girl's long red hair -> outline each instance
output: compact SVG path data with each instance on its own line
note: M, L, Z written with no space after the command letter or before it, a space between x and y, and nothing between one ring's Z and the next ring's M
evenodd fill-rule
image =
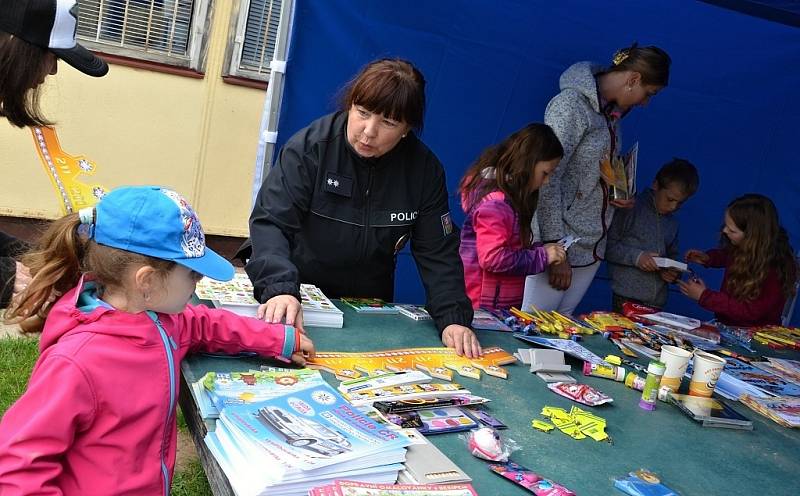
M780 280L784 296L788 298L794 293L798 270L795 255L785 230L780 224L777 210L773 202L765 196L758 194L746 194L732 201L727 208L727 213L739 229L744 232L744 239L737 245L733 245L723 235L723 245L729 249L732 260L729 266L725 290L737 299L746 301L756 299L770 270L776 271Z

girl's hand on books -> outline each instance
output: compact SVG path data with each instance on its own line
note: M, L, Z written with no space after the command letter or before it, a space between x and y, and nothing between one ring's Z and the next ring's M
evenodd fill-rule
M568 263L564 262L551 265L549 268L549 282L552 287L557 290L567 290L571 284L572 269Z
M544 245L547 255L547 262L549 265L563 263L566 259L566 251L562 245L558 243L549 243Z
M637 260L636 266L641 270L647 272L654 272L659 270L658 266L653 258L653 257L658 256L658 253L650 252L642 252L639 256Z
M696 301L699 300L703 293L706 289L706 285L702 280L698 278L694 278L687 281L678 281L678 285L681 293L692 299Z
M270 299L264 304L260 305L257 311L257 317L269 323L285 323L293 326L302 333L304 333L302 311L301 303L293 295L277 295Z
M455 349L456 353L460 356L465 356L469 358L479 358L482 354L482 350L478 340L473 331L467 327L455 324L451 324L444 329L442 335L442 341L445 346Z
M697 263L705 266L709 262L710 258L708 254L700 250L695 249L691 249L686 252L685 259L688 262Z
M313 359L315 356L315 348L312 341L304 334L300 334L300 349L294 352L291 357L292 362L303 367L306 363L307 359Z
M625 199L619 199L609 200L609 204L617 208L629 209L633 207L635 203L635 198Z

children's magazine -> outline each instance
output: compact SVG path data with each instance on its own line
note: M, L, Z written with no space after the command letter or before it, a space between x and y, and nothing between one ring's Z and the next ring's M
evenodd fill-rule
M332 387L325 383L286 395L267 399L260 402L226 406L220 415L223 420L266 450L290 466L305 470L323 467L407 446L409 442L405 436L376 423L351 405Z

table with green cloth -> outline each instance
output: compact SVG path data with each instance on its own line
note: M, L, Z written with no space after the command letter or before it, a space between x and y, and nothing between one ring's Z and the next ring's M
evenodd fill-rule
M796 478L800 472L800 431L782 427L736 402L725 401L753 421L753 431L704 427L693 421L674 406L659 401L655 411L648 412L638 406L641 393L612 380L581 375L582 362L567 356L574 378L611 396L614 403L593 407L579 405L548 390L544 382L520 362L504 366L510 374L506 380L482 374L480 381L455 375L454 380L475 394L492 399L485 409L510 427L500 432L504 438L513 439L522 448L512 454L511 459L542 476L562 484L581 496L605 496L622 493L613 488L613 479L641 468L655 472L667 486L685 496L748 495L800 495ZM440 346L439 336L431 322L418 322L404 316L360 314L336 301L344 313L344 327L340 329L307 327L318 351L364 352L402 348ZM209 371L227 372L250 369L269 362L256 358L220 358L200 354L189 357L182 364L183 377L180 402L214 495L233 495L230 484L203 442L206 431L214 428L214 420L202 420L188 386ZM486 462L471 455L457 432L428 437L432 442L473 478L472 484L480 495L505 495L530 494L520 487L490 472ZM606 419L611 442L597 442L589 438L575 440L556 429L547 433L531 428L531 419L542 419L540 412L547 405L568 409L578 406ZM507 333L478 330L477 334L483 346L498 346L509 352L533 346ZM600 356L620 353L613 344L599 335L584 337L581 343ZM333 386L339 383L330 373L322 373Z

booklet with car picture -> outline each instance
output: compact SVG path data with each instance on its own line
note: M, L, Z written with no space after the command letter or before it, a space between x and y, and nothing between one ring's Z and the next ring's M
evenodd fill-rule
M410 442L402 434L379 425L351 405L333 388L326 383L286 395L272 398L260 402L226 406L220 416L227 424L236 427L239 432L256 441L262 448L286 461L288 465L304 470L309 470L407 446Z

